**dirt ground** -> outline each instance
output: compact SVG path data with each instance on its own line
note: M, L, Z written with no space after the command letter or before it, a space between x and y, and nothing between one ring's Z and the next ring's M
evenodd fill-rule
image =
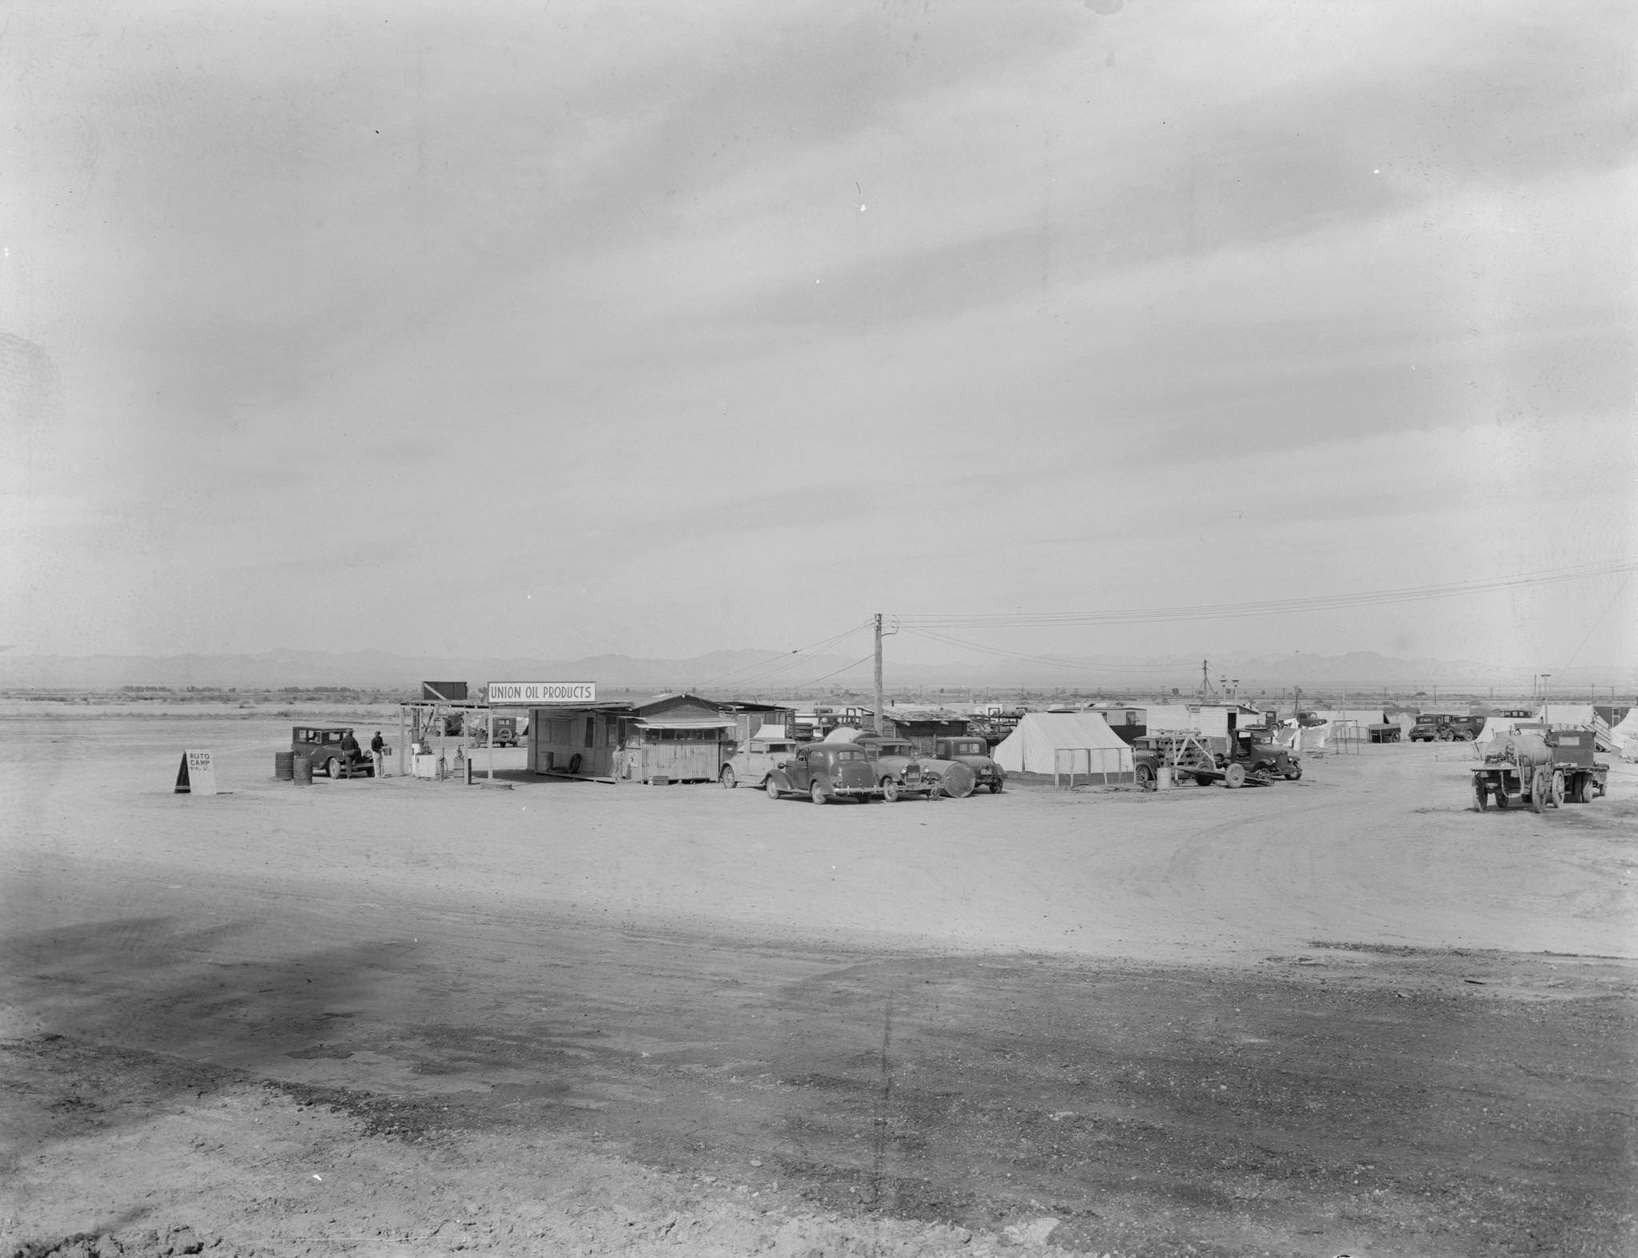
M1069 1251L1117 1255L1621 1255L1637 1253L1638 973L1638 766L1615 763L1607 798L1543 814L1473 810L1462 745L1386 746L1310 760L1304 780L1261 790L1061 791L1038 785L962 800L820 807L745 790L525 781L509 788L415 781L276 783L272 764L295 716L40 709L0 710L6 755L0 774L0 1254L769 1254L792 1258ZM171 792L183 748L212 749L225 795L200 799ZM396 712L356 714L396 742Z

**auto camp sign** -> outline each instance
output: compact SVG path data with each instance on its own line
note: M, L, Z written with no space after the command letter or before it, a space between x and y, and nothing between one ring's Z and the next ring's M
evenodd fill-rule
M596 699L595 682L490 682L487 688L488 704L493 705L513 704L520 705L575 704L595 703Z

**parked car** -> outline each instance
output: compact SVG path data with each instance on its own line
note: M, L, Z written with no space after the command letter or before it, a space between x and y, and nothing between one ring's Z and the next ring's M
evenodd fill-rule
M934 766L922 760L914 745L907 741L870 732L857 735L851 743L866 750L873 760L875 775L883 798L892 803L906 795L931 795L934 783L928 779L929 769L942 770L942 765Z
M1419 714L1408 735L1409 741L1470 741L1476 739L1484 723L1484 718L1465 714L1429 711Z
M770 798L778 799L787 794L805 794L817 805L844 799L866 800L882 795L874 764L868 751L852 743L810 743L799 746L784 763L770 771L763 786Z
M1006 774L989 753L989 746L984 736L963 736L941 737L934 739L934 754L936 759L957 762L972 770L975 790L986 788L992 793L1002 793Z
M295 755L309 757L315 774L322 773L331 778L374 777L374 766L368 754L357 741L353 727L299 726L292 728L291 748Z
M719 781L724 788L733 789L742 781L764 788L771 772L780 766L795 753L798 743L787 735L782 727L766 727L741 746L730 744L731 749L719 772Z

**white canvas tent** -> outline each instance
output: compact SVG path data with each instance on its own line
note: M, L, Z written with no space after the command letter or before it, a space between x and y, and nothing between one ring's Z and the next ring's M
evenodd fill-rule
M1627 712L1624 718L1611 729L1611 736L1617 747L1622 758L1629 761L1638 760L1638 706Z
M1101 715L1090 712L1069 713L1029 713L1021 718L1018 725L992 752L993 757L1005 772L1051 775L1060 770L1059 750L1089 753L1073 757L1076 772L1109 775L1134 773L1132 749L1114 734Z
M1494 716L1486 718L1482 728L1475 738L1475 744L1481 758L1496 739L1503 737L1516 731L1518 725L1531 723L1534 718L1514 718Z

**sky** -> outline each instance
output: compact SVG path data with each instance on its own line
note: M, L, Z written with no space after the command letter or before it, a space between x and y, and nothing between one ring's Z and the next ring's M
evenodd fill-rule
M1548 670L1598 662L1638 668L1638 126L1638 9L1627 3L1066 0L617 3L26 2L9 7L0 49L0 646L18 654L257 652L284 647L564 659L605 652L678 659L719 649L798 649L887 615L916 659L1369 651Z

